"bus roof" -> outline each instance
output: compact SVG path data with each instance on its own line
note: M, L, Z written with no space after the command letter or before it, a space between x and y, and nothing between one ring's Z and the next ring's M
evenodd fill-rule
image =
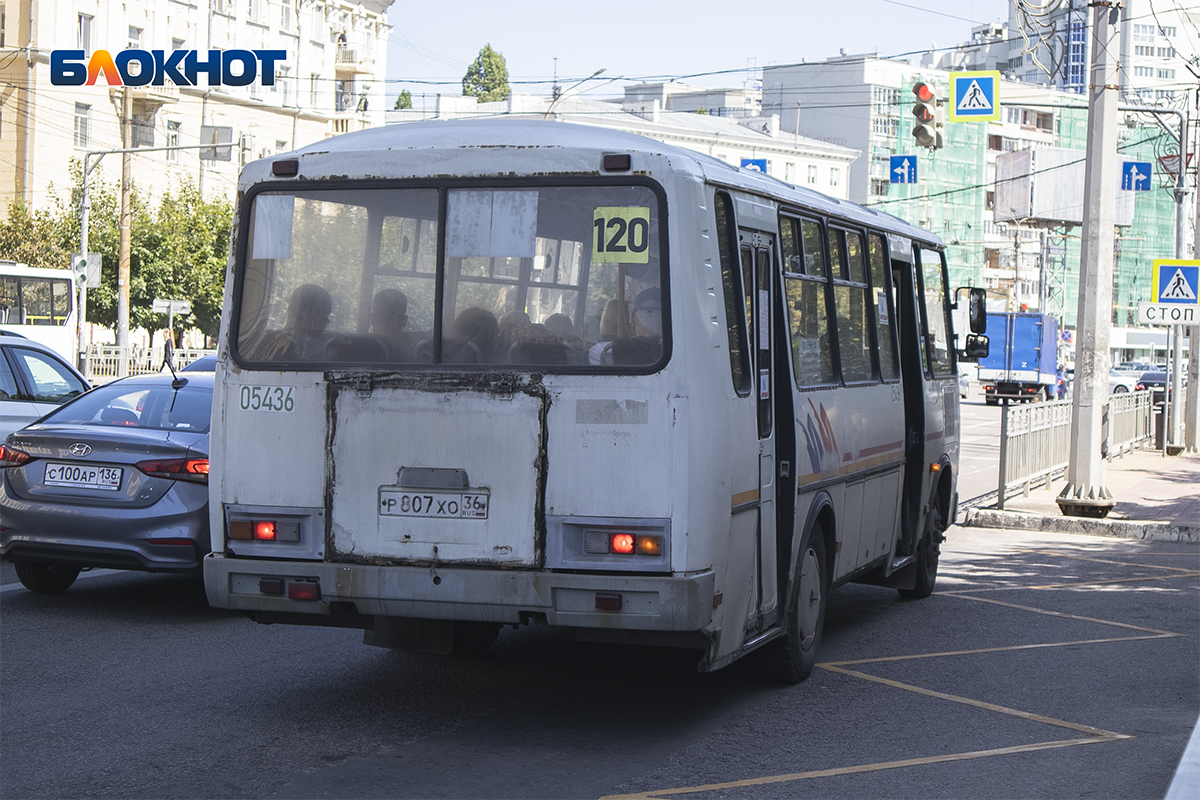
M597 154L619 152L641 153L668 159L671 169L732 189L774 198L780 201L941 246L940 237L895 216L783 182L759 172L742 169L712 157L630 132L563 122L508 117L465 120L436 120L387 125L328 138L294 151L253 162L244 169L241 188L272 179L270 163L281 158L300 158L300 177L323 179L352 177L381 179L455 175L487 177L513 174L512 166L523 166L518 174L599 174ZM482 156L468 168L440 159L426 159L424 165L428 171L415 176L409 158L388 159L381 153L405 153L474 150ZM514 164L497 164L499 157Z

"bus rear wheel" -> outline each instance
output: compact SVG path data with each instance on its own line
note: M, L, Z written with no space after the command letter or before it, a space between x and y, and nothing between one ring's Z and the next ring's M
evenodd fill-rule
M798 560L796 574L787 607L786 630L782 637L772 642L764 648L765 665L772 677L786 683L799 683L808 677L816 663L816 655L822 635L830 586L823 531L817 524L812 530Z

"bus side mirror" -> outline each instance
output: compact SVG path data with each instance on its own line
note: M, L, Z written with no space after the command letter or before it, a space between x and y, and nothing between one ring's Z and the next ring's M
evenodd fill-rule
M989 354L989 338L985 335L972 333L966 336L965 345L965 349L959 352L959 361L975 362L981 359L987 358Z
M968 312L969 316L969 326L972 334L985 334L987 329L986 306L986 288L969 288ZM987 338L982 336L985 350L981 357L986 357ZM970 347L970 337L968 337L968 350Z

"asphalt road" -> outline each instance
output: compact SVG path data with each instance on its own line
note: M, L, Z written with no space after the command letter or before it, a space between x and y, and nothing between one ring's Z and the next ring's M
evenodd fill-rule
M772 685L744 661L716 674L694 673L694 658L683 652L575 644L568 633L543 627L506 630L485 659L443 658L366 648L359 632L285 626L265 627L208 607L197 579L121 573L86 574L63 596L33 596L5 575L0 599L0 797L592 798L624 794L726 798L824 797L875 798L1162 797L1200 711L1200 546L953 528L945 552L938 593L923 601L901 601L893 590L852 585L833 592L819 668L799 687Z

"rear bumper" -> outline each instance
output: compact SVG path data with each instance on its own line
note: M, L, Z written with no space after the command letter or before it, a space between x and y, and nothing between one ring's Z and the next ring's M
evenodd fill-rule
M711 571L685 576L602 575L490 569L368 565L230 558L214 553L204 558L204 579L209 602L216 607L275 615L311 615L313 625L343 625L338 615L350 614L413 618L519 623L536 614L552 625L617 630L698 631L712 623L714 575ZM319 600L291 600L286 589L282 595L264 593L259 585L263 578L319 584ZM614 595L620 595L620 610L597 610L597 593L603 593L610 604Z

